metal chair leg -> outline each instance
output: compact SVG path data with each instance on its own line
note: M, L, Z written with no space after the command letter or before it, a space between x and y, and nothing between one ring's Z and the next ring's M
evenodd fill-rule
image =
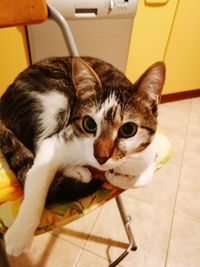
M10 266L8 261L6 253L3 242L3 235L0 235L0 267L8 267Z
M136 252L137 248L133 235L130 225L131 221L131 217L126 214L122 200L120 196L117 196L116 199L117 204L122 220L125 230L126 231L129 242L129 244L127 248L114 262L109 265L109 267L114 267L118 265L129 253L131 250Z

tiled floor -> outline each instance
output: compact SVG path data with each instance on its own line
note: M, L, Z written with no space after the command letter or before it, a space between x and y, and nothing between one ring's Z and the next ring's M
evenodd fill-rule
M128 190L123 194L123 198L127 211L133 218L132 226L137 244L138 248L137 252L131 252L118 266L129 267L200 267L200 98L188 100L164 104L160 106L159 124L163 129L171 142L173 149L173 155L170 161L160 170L156 173L155 178L148 187L141 189ZM64 227L60 231L44 234L35 238L33 245L30 252L18 258L10 258L11 267L102 267L106 267L122 252L126 245L127 240L118 212L115 201L113 200L81 219Z

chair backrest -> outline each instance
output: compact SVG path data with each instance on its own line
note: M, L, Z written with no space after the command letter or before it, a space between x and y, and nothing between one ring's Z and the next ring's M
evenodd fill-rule
M17 1L9 0L0 0L0 27L7 27L11 26L24 25L37 23L45 21L47 19L48 15L47 5L45 0L15 0Z

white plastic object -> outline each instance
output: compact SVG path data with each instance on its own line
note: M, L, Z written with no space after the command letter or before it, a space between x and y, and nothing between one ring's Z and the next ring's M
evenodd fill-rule
M137 6L137 0L82 0L48 0L47 2L57 9L65 18L69 20L70 19L74 20L75 19L92 19L96 18L100 19L107 18L117 18L122 17L120 18L125 18L129 17L130 18L134 17L136 12Z

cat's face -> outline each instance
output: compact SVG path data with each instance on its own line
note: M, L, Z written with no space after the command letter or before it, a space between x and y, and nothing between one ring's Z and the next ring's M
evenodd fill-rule
M78 100L77 109L74 111L73 118L75 132L78 136L82 136L88 139L88 153L92 154L93 160L92 166L104 170L106 170L117 167L121 164L131 155L142 152L151 142L155 134L157 127L157 106L164 82L165 70L163 63L157 63L150 67L133 86L127 79L127 84L120 85L120 84L103 88L101 83L97 75L85 62L80 59L74 59L73 66L73 78Z

